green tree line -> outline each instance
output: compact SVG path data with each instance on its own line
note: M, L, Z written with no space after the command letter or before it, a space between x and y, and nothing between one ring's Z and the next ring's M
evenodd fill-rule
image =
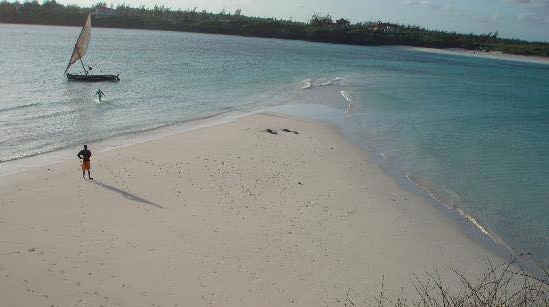
M104 3L98 3L92 7L81 7L73 5L61 5L54 0L44 1L42 5L38 1L10 2L3 0L0 4L0 23L9 23L81 26L88 13L97 12L94 19L94 27L102 27L165 30L276 38L343 44L362 45L402 45L437 48L460 48L472 50L495 51L513 54L542 56L549 57L549 43L531 42L515 39L500 39L497 32L479 35L429 30L417 26L403 25L379 21L353 23L343 18L334 21L330 15L322 16L318 14L313 15L308 22L300 22L270 18L243 16L241 11L212 13L204 10L173 10L160 5L153 8L131 7L124 4L101 10L108 6Z

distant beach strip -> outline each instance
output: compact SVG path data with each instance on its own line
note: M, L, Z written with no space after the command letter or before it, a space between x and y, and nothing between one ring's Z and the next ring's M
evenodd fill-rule
M402 47L409 50L416 51L435 53L451 55L468 56L473 56L481 58L513 61L549 65L549 57L533 56L507 54L500 52L491 52L475 50L459 49L456 48L448 49L426 48L422 47Z

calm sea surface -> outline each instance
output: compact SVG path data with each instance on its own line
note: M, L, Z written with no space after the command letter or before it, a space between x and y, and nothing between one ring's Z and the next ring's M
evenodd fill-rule
M493 236L500 238L518 253L531 253L531 258L541 265L549 266L549 65L544 65L425 53L400 48L347 46L267 39L138 30L94 29L85 63L93 67L93 73L120 73L121 82L92 84L67 82L63 73L80 29L71 27L26 26L0 24L0 173L6 165L77 147L82 144L115 138L127 138L145 131L229 112L247 112L279 105L296 104L313 115L319 104L330 108L332 115L327 118L352 140L362 146L376 158L390 174L409 180L430 193L442 203L471 218ZM99 86L106 96L101 104L93 95ZM77 63L70 71L77 72L82 68Z

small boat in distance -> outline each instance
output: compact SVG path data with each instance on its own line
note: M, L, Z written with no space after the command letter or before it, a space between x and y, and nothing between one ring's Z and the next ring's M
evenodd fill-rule
M110 81L116 82L120 81L118 74L116 75L109 74L105 75L92 75L86 68L81 58L86 54L91 37L91 14L88 14L87 19L75 44L74 49L68 64L64 73L67 77L68 80L77 81L91 82ZM70 66L79 60L84 70L85 75L79 74L75 74L67 73Z

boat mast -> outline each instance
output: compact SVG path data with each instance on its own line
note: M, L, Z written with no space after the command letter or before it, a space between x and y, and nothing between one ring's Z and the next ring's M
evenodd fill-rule
M86 75L88 75L88 71L87 71L83 62L81 59L82 58L77 48L76 51L78 53L79 57L79 59ZM76 49L76 44L75 47Z
M63 74L65 75L71 64L72 55L71 57L70 59L69 57L69 62ZM76 43L74 48L73 51L73 53L71 54L74 54L74 51L77 50Z

